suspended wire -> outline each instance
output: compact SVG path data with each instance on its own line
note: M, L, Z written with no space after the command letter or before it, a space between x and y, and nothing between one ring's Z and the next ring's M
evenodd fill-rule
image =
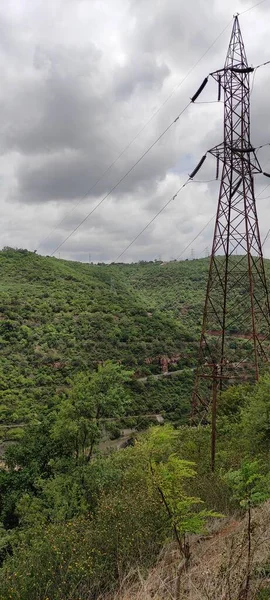
M117 262L119 258L121 258L125 252L129 249L142 234L156 219L165 209L177 196L182 189L189 183L207 183L215 181L218 181L215 179L204 181L202 181L194 180L189 177L187 180L177 191L161 209L155 215L148 223L140 232L139 234L134 237L134 238L118 256L114 262ZM212 216L211 219L213 218Z
M270 60L267 61L256 66L255 69L257 69L263 66L265 66L269 64L270 64Z
M255 66L256 67L247 67L247 69L237 69L231 66L222 68L212 72L208 74L212 76L227 71L231 71L239 73L246 72L251 73L251 72L255 74L256 70L260 68L269 64L270 64L270 60L269 60L265 62ZM211 102L212 103L221 101L219 99L215 101L211 101ZM254 81L254 76L253 79ZM210 103L210 102L206 102L209 103Z
M257 70L258 67L257 66L254 70L252 82L250 92L250 97L253 91L255 79L256 74Z
M203 104L211 104L215 103L216 104L221 102L219 100L215 100L213 101L201 101L193 103L196 105Z
M242 15L252 10L258 6L262 4L267 1L269 0L261 0L261 1L257 3L249 8L239 13L239 15Z
M140 135L155 117L187 79L220 38L232 22L232 18L224 28L197 61L189 70L179 83L159 106L156 110L140 129L138 132L131 140L123 149L111 164L102 172L100 176L95 182L88 190L72 207L65 215L62 220L58 222L55 226L43 240L42 240L37 248L37 250L43 245L51 235L65 220L68 215L78 206L103 179L107 174L137 139Z
M270 229L269 229L262 243L262 248L266 242L268 238L270 233Z
M212 216L206 224L201 230L194 238L184 249L179 255L176 259L177 260L179 260L181 257L186 251L203 232L208 226L213 219L214 219L215 215L212 215Z
M143 159L162 138L169 130L179 119L181 115L185 112L192 102L190 101L178 115L156 139L131 167L109 191L95 206L82 220L72 231L53 251L50 255L51 256L76 232L97 209L112 193L126 178Z
M184 249L177 258L176 260L179 260L181 257L186 251L203 232L208 226L215 216L215 213L209 220L206 224L201 230L195 237ZM270 186L270 182L256 197L257 198ZM262 246L264 245L270 233L270 228L262 244ZM262 201L265 198L261 198ZM217 180L213 180L211 181L215 181ZM197 181L197 183L201 183L199 182Z
M186 181L177 191L166 203L154 216L147 224L133 239L117 257L114 262L117 262L125 253L136 241L146 230L156 219L166 208L177 196L184 187L190 182L190 178L189 177Z
M270 229L269 229L266 235L262 244L262 248L266 242L268 238L270 233Z
M267 143L263 144L255 148L255 150L258 150L265 147L270 146L270 143Z
M38 248L40 248L56 228L61 224L62 224L68 214L74 210L82 200L86 198L89 194L103 178L107 173L116 163L124 153L130 147L140 134L152 120L156 115L185 81L191 73L202 60L230 25L232 18L207 49L205 52L175 88L143 126L136 135L122 151L118 156L101 175L100 177L86 193L72 208L67 214L39 245ZM51 254L52 255L68 240L108 197L128 175L146 155L161 138L179 118L183 114L190 104L190 102L178 116L136 162L117 183L86 216L72 231L55 249ZM267 0L260 0L262 1L239 14L243 14L254 8ZM258 66L262 66L268 64L270 60ZM212 101L206 103L214 103Z
M189 178L177 191L175 195L170 198L169 200L148 223L134 238L126 247L117 257L113 262L117 262L123 255L137 240L156 219L165 209L176 197L183 188L189 183L208 183L213 182L218 180L216 179L209 180L203 181L196 180ZM193 239L184 249L176 259L178 261L186 251L203 232L214 218L216 214L214 214L200 231ZM257 198L270 186L270 182L257 196ZM264 244L267 238L270 233L270 228L269 231L262 245Z
M214 179L208 180L197 180L193 179L192 178L191 183L193 182L194 183L198 183L202 184L203 183L207 183L219 181L219 179L215 178Z
M177 192L162 208L149 222L141 231L127 246L123 251L123 252L118 255L115 262L117 262L123 255L155 220L159 216L172 200L174 200L178 194L189 182L200 183L208 183L212 182L217 181L217 179L205 180L206 181L195 180L191 176L186 182ZM182 255L190 246L201 234L203 232L213 219L215 215L213 215L208 222L197 235L188 245L183 251L177 258L178 261ZM268 143L255 148L259 149L264 147L270 145L269 143ZM205 102L198 102L199 105ZM260 64L255 70L261 66ZM263 64L268 64L269 60L268 62ZM259 196L263 192L260 192ZM265 189L268 187L267 185ZM254 77L253 82L254 84ZM208 102L211 103L213 102Z
M264 246L268 238L270 233L270 229L269 229L262 243L262 247ZM270 188L270 182L260 193L259 195L263 193L269 186ZM268 197L262 198L260 199L263 200L270 197L269 195Z
M206 224L190 243L187 245L177 258L178 261L181 257L186 251L203 232L208 226L211 222L214 219L215 215L212 215L212 216ZM261 0L260 2L243 11L238 14L242 15L246 13L268 0ZM253 79L252 83L251 92L253 91L255 76L257 69L270 63L270 61L261 64L255 67ZM270 234L270 229L269 229L266 235L262 244L262 248L263 247ZM270 185L270 184L269 184L257 195L257 199ZM261 198L261 200L266 199L267 197L265 198ZM259 148L260 148L264 146L260 146ZM265 144L268 145L270 144Z

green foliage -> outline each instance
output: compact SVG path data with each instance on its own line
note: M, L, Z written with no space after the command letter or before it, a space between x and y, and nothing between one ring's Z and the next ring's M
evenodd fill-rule
M85 588L92 585L93 555L91 546L88 539L88 523L83 519L78 519L74 521L68 521L63 524L36 525L30 532L26 531L20 537L17 543L16 555L8 558L2 571L0 594L0 600L41 600L45 599L52 600L77 599L78 595L76 590L83 580Z
M266 588L264 588L259 591L256 597L256 600L269 600L270 598L270 588L269 586Z
M88 462L92 457L94 448L100 439L102 432L102 419L120 417L125 414L130 402L127 392L122 384L129 379L131 372L125 371L119 366L108 361L104 366L99 365L97 371L89 376L81 373L76 376L72 384L68 399L64 399L60 404L52 430L52 438L67 449L71 455L75 452L77 461L81 458Z
M262 466L258 460L250 461L245 460L237 471L228 472L225 477L227 481L232 489L234 498L238 501L240 506L245 509L253 507L268 499L270 495L270 484L269 473L266 475L262 473Z
M226 476L228 482L232 489L234 498L238 501L239 505L247 512L247 563L245 581L242 591L242 597L247 599L249 596L252 568L252 534L253 530L252 517L252 508L260 504L270 497L270 472L266 475L262 473L262 466L258 460L250 461L245 460L237 471L231 471Z
M249 401L242 411L241 417L241 424L247 443L247 449L251 454L262 453L268 453L270 457L270 379L269 375L265 375L255 387L251 394L249 396Z
M151 429L147 436L141 443L141 447L145 453L153 484L160 496L164 509L169 517L169 521L181 551L183 552L185 536L191 533L200 533L205 526L206 520L212 517L222 516L206 509L199 511L197 506L204 502L199 498L191 496L186 493L186 481L195 477L196 473L194 469L195 463L179 458L173 450L176 445L179 434L170 427L164 427L163 429L157 428Z
M146 567L152 564L166 540L170 538L172 529L176 527L181 540L188 533L201 531L212 512L196 508L202 501L189 495L185 490L185 482L196 476L192 463L178 458L174 451L177 445L179 433L171 427L153 427L134 447L112 455L106 459L97 459L72 471L72 475L58 474L49 479L36 482L37 495L24 494L16 506L21 526L13 535L12 546L13 554L5 560L0 577L0 587L3 597L19 598L23 600L35 600L47 597L56 600L75 600L79 597L91 599L112 585L132 567L139 565ZM161 502L160 488L166 502Z
M180 459L174 455L170 455L166 463L152 464L152 469L153 481L159 491L170 516L171 525L177 532L181 540L186 534L195 533L201 533L205 526L207 518L221 516L220 514L205 510L201 511L197 511L197 505L203 501L196 497L188 496L185 492L183 484L183 479L188 478L195 477L195 472L193 469L194 464Z
M257 385L233 387L224 393L218 407L217 472L211 475L209 467L210 426L188 427L187 422L208 260L163 264L159 262L128 265L89 265L46 258L24 251L6 248L0 255L2 290L0 302L0 415L5 452L5 464L0 470L0 512L2 522L0 552L0 600L93 600L109 591L132 568L146 568L154 563L165 542L175 537L184 556L188 561L187 535L204 531L209 518L238 505L249 511L269 495L269 417L270 377L266 375ZM119 430L129 426L136 429L133 446L102 457L100 441L106 429L109 436L117 438ZM174 425L150 428L146 433L137 434L151 423L148 413L160 412ZM167 368L174 373L168 377L161 377L160 357L172 359ZM240 351L234 341L232 352Z
M1 281L0 314L0 353L1 357L0 412L1 423L11 423L26 422L35 418L41 407L50 411L53 407L56 397L66 396L70 381L78 373L93 371L100 362L108 360L120 361L124 368L136 370L136 377L161 372L159 356L176 357L172 369L181 369L194 365L197 337L194 315L199 324L201 307L203 303L203 284L207 270L207 261L172 263L164 270L159 263L128 265L91 265L65 261L7 248L0 252ZM164 409L182 420L182 405L188 401L192 383L192 372L182 377L168 378L161 382L153 380L152 385L135 386L127 382L131 397L130 413L151 412Z

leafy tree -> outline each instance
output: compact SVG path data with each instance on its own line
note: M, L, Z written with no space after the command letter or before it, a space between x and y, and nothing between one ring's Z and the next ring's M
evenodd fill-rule
M248 542L246 579L243 590L242 598L247 599L249 594L251 573L251 560L252 538L252 508L260 504L270 496L270 484L269 475L262 474L262 467L259 461L256 460L251 462L247 461L243 462L239 470L229 472L226 476L226 479L232 489L233 495L240 505L247 513L247 536Z
M247 449L251 454L260 453L270 453L270 379L269 375L264 375L256 385L249 396L249 400L246 406L242 409L241 420L241 424L242 430L248 445Z
M103 366L99 365L97 371L89 376L81 373L75 377L67 401L65 398L61 403L52 430L52 438L61 443L64 447L69 449L71 454L75 453L77 463L81 459L86 462L90 461L95 447L102 435L102 429L106 424L106 419L115 419L124 415L131 401L123 384L130 378L131 372L122 369L119 365L108 361Z
M163 507L166 512L181 555L184 558L179 567L176 590L176 598L180 598L180 584L182 572L188 569L191 556L188 534L193 533L200 533L205 528L206 522L210 517L220 517L220 514L213 511L203 510L198 510L198 505L203 503L200 498L189 496L186 491L186 480L195 477L194 463L179 458L176 454L171 452L173 443L177 437L177 433L173 431L171 427L166 427L162 428L153 428L147 437L146 441L142 442L148 460L152 482L152 484L160 497Z

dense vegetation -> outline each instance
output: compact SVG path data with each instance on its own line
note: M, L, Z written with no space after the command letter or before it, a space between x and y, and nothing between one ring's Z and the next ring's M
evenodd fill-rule
M174 364L168 368L181 369L193 366L196 349L207 267L207 260L167 264L164 268L160 263L102 266L68 262L52 258L45 258L26 251L8 249L0 252L0 264L2 289L0 305L1 405L0 422L23 421L42 406L53 404L53 397L65 394L71 378L78 372L93 370L100 362L108 359L118 361L126 368L134 370L136 377L161 372L159 357L175 358ZM182 374L170 381L149 382L145 385L134 382L129 385L133 401L130 407L130 414L163 410L176 410L177 416L185 398L189 396L192 378Z
M117 366L108 363L86 382L77 378L67 402L61 403L50 417L40 417L40 422L26 427L21 440L6 451L6 468L0 472L2 528L1 554L3 565L0 571L0 598L16 600L93 600L116 586L131 569L150 567L156 559L163 545L171 538L176 540L187 569L191 559L188 535L202 532L208 518L241 510L251 512L249 535L252 539L257 523L252 521L252 508L270 496L269 464L270 450L270 380L267 376L253 388L241 387L224 394L218 424L217 473L211 474L209 468L210 431L208 427L191 428L186 425L174 430L170 425L150 429L148 433L140 434L134 446L102 458L92 450L100 435L98 421L92 415L111 413L120 414L129 400L120 384L127 375ZM252 590L251 577L255 567L251 561L245 573L238 598L247 584ZM267 562L259 567L268 572Z
M203 531L209 520L238 511L247 517L245 571L234 598L255 598L252 545L256 524L253 509L270 496L270 377L266 374L256 386L239 386L224 393L218 412L218 443L215 475L209 469L210 430L208 426L188 427L186 421L207 271L207 260L166 264L150 263L134 265L86 265L42 257L28 252L7 249L0 253L2 288L0 315L1 340L1 421L5 445L4 461L0 470L0 600L94 600L117 587L131 569L145 569L154 564L164 544L174 539L183 569L188 569L192 559L188 536ZM99 448L105 429L114 437L127 416L137 430L132 446L105 456ZM147 424L142 415L161 410L170 423L138 433ZM161 372L159 357L173 359L168 368L182 371L172 377L155 379L154 375ZM260 566L262 573L269 573L269 561ZM266 587L256 598L269 598ZM137 379L152 373L147 383ZM231 586L229 565L227 579ZM6 445L8 437L13 443Z

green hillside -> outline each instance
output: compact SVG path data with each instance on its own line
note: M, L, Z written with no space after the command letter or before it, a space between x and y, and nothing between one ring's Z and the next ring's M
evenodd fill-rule
M184 592L173 594L180 581L182 586L196 566L204 581L206 573L212 573L212 594L204 595L214 600L219 597L230 598L233 589L236 597L254 600L269 598L269 542L268 537L270 482L269 463L270 449L270 378L268 373L254 385L232 386L222 394L218 404L215 473L210 470L211 431L208 425L187 425L208 267L206 259L163 264L159 262L128 265L88 265L39 256L24 250L5 249L0 254L2 282L0 316L1 337L0 540L0 600L124 600L134 597L149 599L156 587L151 584L150 595L125 595L123 584L133 589L152 568L170 552L170 559L166 563L166 593L161 592L164 599L185 597ZM209 553L205 548L205 559L198 562L198 548L223 536L224 530L229 532L227 553L219 545L215 550L216 567L209 569ZM119 443L120 429L128 432L129 446L114 453L114 442ZM154 412L163 412L167 423L147 428ZM170 577L172 588L168 589L168 566L171 562L176 566ZM163 367L176 372L166 377L160 376ZM231 520L217 525L223 514ZM238 538L230 537L236 526Z
M106 360L116 361L134 372L132 381L127 384L132 400L127 413L131 415L145 414L163 410L168 418L182 423L188 411L193 381L192 369L196 363L197 350L208 268L208 259L165 263L156 262L133 264L91 265L45 257L27 251L7 248L0 252L1 286L0 315L1 393L1 408L0 419L2 424L18 423L39 412L40 407L52 409L56 398L65 395L74 376L79 372L89 373ZM145 382L139 380L146 376L160 374L165 366L170 371L182 371L173 377L160 379L151 378Z
M174 363L168 369L180 369L194 365L207 268L207 260L164 264L152 263L129 265L91 265L65 261L41 256L22 250L5 249L0 253L1 287L0 320L1 385L1 421L21 420L29 408L37 404L51 404L54 395L64 393L69 380L79 371L93 370L99 362L109 359L117 361L135 372L132 390L134 401L131 412L146 412L150 410L177 408L183 385L186 397L187 375L164 381L153 381L143 385L135 382L136 378L161 372L159 357L174 358ZM161 397L167 397L162 407ZM188 380L188 390L192 384Z

